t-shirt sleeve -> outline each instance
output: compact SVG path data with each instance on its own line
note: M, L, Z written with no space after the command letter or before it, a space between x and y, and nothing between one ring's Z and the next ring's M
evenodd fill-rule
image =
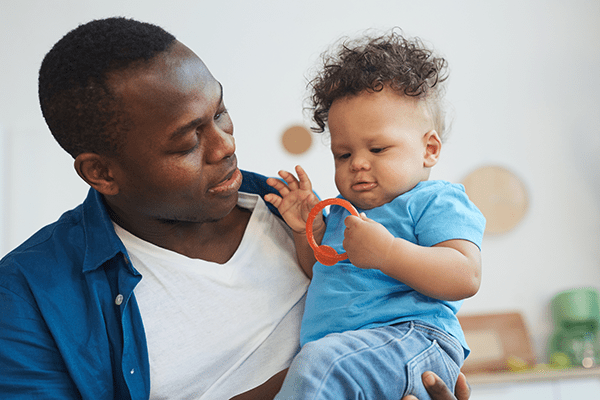
M457 184L449 184L438 188L434 191L423 193L424 198L415 199L415 204L419 204L413 217L415 218L415 234L418 244L424 246L432 246L447 240L459 239L471 241L480 248L485 228L485 218L479 210L470 200L464 190L464 186Z

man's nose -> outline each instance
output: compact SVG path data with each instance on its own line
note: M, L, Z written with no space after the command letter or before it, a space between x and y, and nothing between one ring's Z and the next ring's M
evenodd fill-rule
M210 130L207 138L208 142L206 148L206 161L209 163L217 163L224 159L233 156L236 149L235 144L235 140L232 134L224 131L217 126Z

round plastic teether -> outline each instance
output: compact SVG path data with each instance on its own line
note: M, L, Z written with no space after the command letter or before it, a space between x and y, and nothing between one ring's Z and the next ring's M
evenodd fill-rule
M325 245L317 245L313 232L313 224L317 214L327 206L332 205L338 205L347 209L352 215L359 216L358 212L351 203L340 198L332 198L321 201L314 206L309 213L306 224L306 229L307 239L309 244L313 250L317 261L327 266L332 266L338 262L348 258L346 253L339 254L332 247Z

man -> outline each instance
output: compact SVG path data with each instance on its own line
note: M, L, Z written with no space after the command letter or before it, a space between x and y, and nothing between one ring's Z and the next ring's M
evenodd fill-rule
M39 92L42 112L55 139L74 158L77 174L92 187L84 203L43 229L0 261L0 391L4 398L85 399L209 398L226 399L247 391L240 398L270 398L278 390L289 363L298 350L298 332L308 280L298 267L289 228L266 207L261 197L271 190L262 176L237 169L232 123L224 103L222 86L192 51L158 26L121 18L110 18L81 25L61 39L46 56L40 69Z

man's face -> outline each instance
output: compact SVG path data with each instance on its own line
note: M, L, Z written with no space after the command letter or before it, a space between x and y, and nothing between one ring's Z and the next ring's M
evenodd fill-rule
M138 218L172 222L203 222L219 220L229 213L237 202L237 192L241 184L241 174L237 167L232 122L224 105L222 88L199 58L181 43L175 42L168 51L157 56L149 66L134 67L114 74L109 80L115 94L123 105L132 126L128 132L120 156L115 159L115 172L120 191L110 203L122 208L127 214L136 213Z

